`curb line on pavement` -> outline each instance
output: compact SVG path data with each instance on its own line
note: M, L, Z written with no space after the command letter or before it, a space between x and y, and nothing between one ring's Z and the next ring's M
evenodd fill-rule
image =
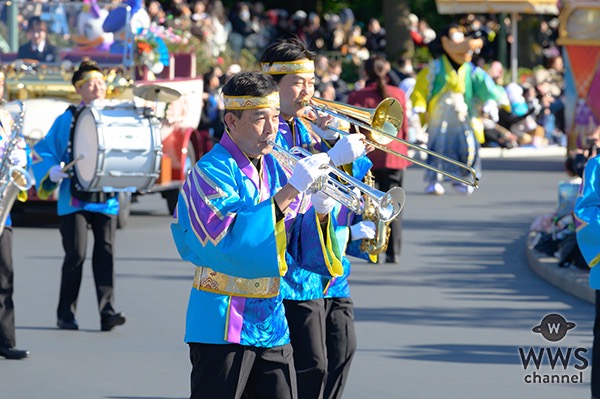
M558 259L549 256L533 249L533 240L536 234L535 232L530 232L528 236L526 247L527 260L530 268L538 275L551 284L575 296L592 304L595 304L595 291L589 287L588 280L588 273L574 268L562 268L558 266Z

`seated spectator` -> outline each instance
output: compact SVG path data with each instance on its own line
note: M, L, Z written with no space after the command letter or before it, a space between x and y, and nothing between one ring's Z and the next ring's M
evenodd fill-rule
M46 22L42 21L39 17L32 17L29 21L27 31L28 42L19 47L17 57L20 59L28 59L51 63L60 61L58 49L48 41L47 33L48 31Z
M330 81L335 89L336 95L336 101L346 102L345 101L350 90L348 84L341 78L342 68L342 62L338 60L330 60L329 63L328 73L327 75Z
M224 111L224 104L222 96L219 89L221 85L220 79L223 74L219 67L213 67L203 75L204 84L203 103L201 119L197 130L207 130L214 142L220 141L224 131L223 117Z
M416 74L413 67L412 60L409 58L404 56L400 56L397 63L397 67L392 66L392 70L398 77L401 82L408 78L415 78Z
M368 51L372 54L385 53L386 47L387 46L386 31L385 29L381 27L380 23L376 18L371 18L368 23L368 30L366 36L366 47Z
M409 32L414 45L418 47L425 46L424 40L419 30L419 18L415 14L411 13L408 18L409 20Z
M307 24L304 29L305 33L305 38L311 51L315 51L317 52L325 50L325 41L326 33L324 29L321 25L321 21L319 16L315 12L311 12L308 17Z
M499 61L493 61L490 65L489 70L488 68L488 73L493 80L494 80L495 84L500 86L504 86L504 68L501 62Z

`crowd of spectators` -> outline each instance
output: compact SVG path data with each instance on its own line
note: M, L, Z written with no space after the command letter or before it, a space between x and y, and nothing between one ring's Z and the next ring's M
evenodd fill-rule
M359 69L372 54L385 55L388 40L387 33L378 20L359 21L348 7L337 13L320 14L299 10L293 12L283 9L266 9L262 2L237 2L231 10L226 9L221 0L171 1L166 9L159 0L145 0L144 6L153 24L170 28L184 35L192 35L202 47L203 54L214 63L203 72L207 78L203 124L219 137L222 131L218 126L219 114L218 88L223 84L227 75L227 66L218 64L225 54L230 54L233 70L240 69L237 65L243 52L249 53L251 58L258 59L266 46L277 38L296 36L308 43L311 49L319 54L316 61L317 95L344 102L350 92L364 87L364 78ZM469 14L460 21L467 35L482 37L485 43L481 52L474 57L474 62L488 71L496 83L506 88L506 93L512 104L511 110L501 110L497 124L484 118L485 136L484 146L499 146L507 148L526 145L543 146L550 144L565 145L563 104L561 99L563 88L563 65L560 51L556 45L557 30L556 19L541 21L539 30L540 62L544 66L528 78L515 83L506 84L504 67L497 60L499 27L503 23L508 33L507 40L510 46L510 18L503 21ZM70 32L67 26L74 26L77 15L68 2L55 4L52 9L49 2L34 1L28 3L19 14L19 28L26 33L28 17L36 15L46 22L50 33L68 40ZM390 84L411 91L418 64L414 66L410 56L388 61L388 80ZM435 56L436 33L425 20L414 14L409 14L410 36L416 48L430 48ZM411 137L422 137L423 131L417 124L411 124ZM353 69L359 73L347 74L347 68ZM5 9L0 16L6 21Z

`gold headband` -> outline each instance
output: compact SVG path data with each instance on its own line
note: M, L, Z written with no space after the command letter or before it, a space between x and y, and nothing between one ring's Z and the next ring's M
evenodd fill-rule
M283 74L291 74L310 73L314 73L315 69L314 65L314 61L310 60L297 60L299 61L279 62L275 62L271 63L265 62L262 63L262 71L265 73L274 75Z
M279 93L276 91L264 97L244 96L224 96L224 104L226 110L246 110L264 108L275 107L279 107L280 103Z
M93 70L88 72L84 73L80 79L76 81L74 85L75 85L76 88L80 88L84 83L94 78L97 78L104 79L104 75L101 72Z

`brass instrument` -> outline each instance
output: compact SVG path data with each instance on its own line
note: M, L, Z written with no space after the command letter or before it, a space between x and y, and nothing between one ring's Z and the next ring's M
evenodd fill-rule
M10 137L5 137L7 141L0 163L0 235L4 228L8 215L19 192L28 190L31 187L33 180L31 176L26 170L19 166L11 165L11 154L15 149L20 139L20 134L22 129L25 113L24 105L21 102L21 109L17 120L12 125L12 130L8 121L2 121L5 133L10 133Z
M389 224L392 221L385 221L378 219L371 198L365 195L364 200L364 209L362 217L363 221L371 221L375 224L376 234L373 239L366 238L361 241L360 250L369 254L369 258L375 263L377 262L377 256L386 251L388 244L391 230ZM370 171L369 171L365 177L365 184L371 187L374 187L375 181L374 177Z
M391 221L399 214L403 207L406 197L404 190L399 187L395 187L385 193L375 189L367 185L361 181L329 165L324 165L324 167L329 169L328 174L320 178L309 190L315 192L320 190L360 216L365 211L361 199L361 194L370 200L378 219L384 221ZM272 155L276 158L283 167L292 170L300 159L313 155L305 149L298 147L293 147L288 150L271 140L267 143L273 147ZM359 194L353 190L358 188Z
M313 97L310 101L302 101L304 105L346 121L369 132L366 136L369 144L387 153L409 160L415 164L462 183L477 188L479 180L475 170L471 167L448 157L397 137L398 131L401 127L404 115L402 107L396 99L388 98L379 103L375 109L352 106L338 102ZM397 141L417 151L422 151L442 161L450 163L469 173L470 179L455 175L416 159L390 149L385 146L393 141ZM328 128L346 136L351 133L332 127Z

